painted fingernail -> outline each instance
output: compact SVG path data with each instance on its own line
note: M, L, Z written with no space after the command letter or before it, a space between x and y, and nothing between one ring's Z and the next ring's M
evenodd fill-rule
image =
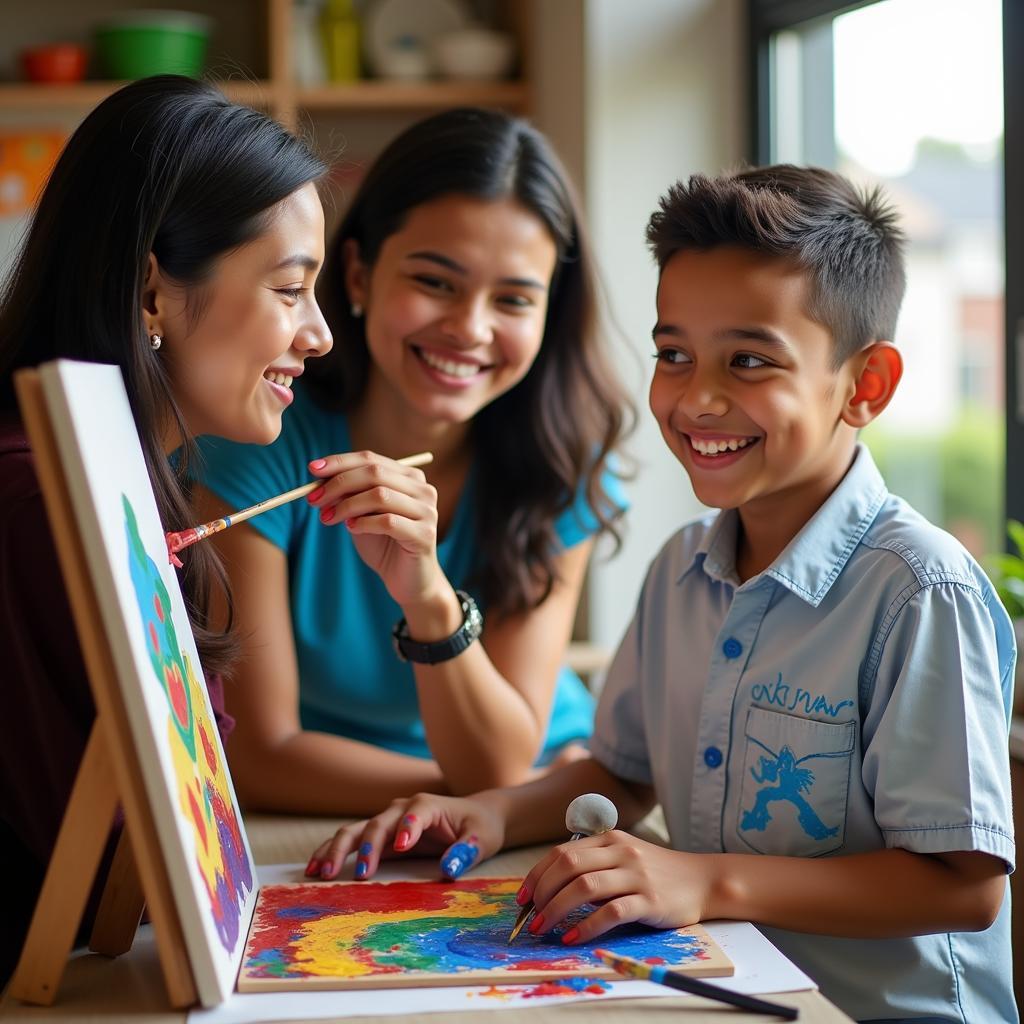
M309 503L313 503L321 498L325 491L325 486L321 486L313 491L307 496L307 500Z
M415 814L408 814L403 817L402 822L403 825L410 826L414 824L418 819Z
M529 897L527 888L524 883L520 888L516 895L516 902L519 906L524 904L528 901Z
M371 853L373 848L372 843L368 842L364 842L359 849L359 855L362 857L367 857Z
M411 835L409 831L403 828L396 836L394 844L395 849L400 851L405 849L409 844L411 839Z
M365 878L368 871L368 863L364 860L360 859L357 863L355 869L355 879L361 879Z
M532 934L537 934L542 930L544 923L544 919L543 915L536 915L528 926L528 931Z
M449 851L442 861L441 866L443 874L450 879L455 880L473 864L479 855L479 847L470 843L456 843Z
M311 470L319 470L324 468L327 464L327 460L323 458L311 461L308 465Z
M310 859L310 860L305 871L306 876L312 876L316 874L319 861L315 857Z
M330 877L333 873L333 862L327 861L320 866L320 877L325 878Z
M323 523L329 523L334 517L334 508L326 508L321 510L320 514L320 518Z
M568 945L573 944L579 940L580 935L580 931L579 927L574 927L562 936L562 943Z
M356 524L357 520L356 518L350 518L345 521L345 525L350 529Z

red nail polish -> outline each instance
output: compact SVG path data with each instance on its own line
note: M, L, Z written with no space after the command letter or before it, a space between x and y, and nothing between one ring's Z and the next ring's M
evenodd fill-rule
M323 879L329 877L333 872L333 864L329 861L323 863L320 868L320 875Z
M411 836L408 830L401 830L396 837L394 845L396 850L404 850L409 845Z
M543 927L544 923L544 919L543 915L536 915L528 926L529 932L535 935L539 933Z
M322 458L310 462L308 467L312 470L319 470L324 468L327 464L327 460Z
M326 487L322 486L313 491L307 496L307 500L309 503L313 503L323 496Z
M569 945L578 941L580 934L580 930L578 927L574 927L563 935L562 940L563 944Z
M525 884L521 886L516 895L516 902L519 906L525 904L529 898L527 889Z
M334 508L326 508L321 510L320 518L323 523L329 523L334 517Z
M318 861L315 857L310 859L305 872L307 876L315 875L318 867Z
M357 518L350 518L345 520L345 524L350 530L357 521Z

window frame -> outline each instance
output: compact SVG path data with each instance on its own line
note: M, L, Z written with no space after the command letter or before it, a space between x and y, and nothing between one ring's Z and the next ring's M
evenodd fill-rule
M1020 284L1024 266L1024 192L1007 188L1005 183L1024 180L1024 63L1016 60L1024 47L1024 5L1017 0L1003 0L1004 163L1003 172L1005 270L1005 396L1004 517L1024 521L1024 287ZM870 5L880 0L747 0L751 128L747 152L752 163L763 164L771 161L771 89L770 42L774 34L815 19L835 16Z

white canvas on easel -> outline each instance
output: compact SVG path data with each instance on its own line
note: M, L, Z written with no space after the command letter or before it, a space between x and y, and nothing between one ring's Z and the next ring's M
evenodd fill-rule
M118 367L60 361L41 367L39 374L84 549L124 704L200 1003L210 1007L226 999L233 989L258 888L255 869L174 568L168 564L166 543L127 398Z

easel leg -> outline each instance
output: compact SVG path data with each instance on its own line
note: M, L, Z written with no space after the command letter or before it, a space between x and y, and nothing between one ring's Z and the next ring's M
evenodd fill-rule
M9 991L19 1000L41 1005L52 1005L107 841L117 806L117 793L105 736L98 721L93 726L64 817L17 968L11 980Z
M145 902L141 882L134 858L127 823L119 839L90 937L89 946L91 951L113 957L129 952L139 925Z

